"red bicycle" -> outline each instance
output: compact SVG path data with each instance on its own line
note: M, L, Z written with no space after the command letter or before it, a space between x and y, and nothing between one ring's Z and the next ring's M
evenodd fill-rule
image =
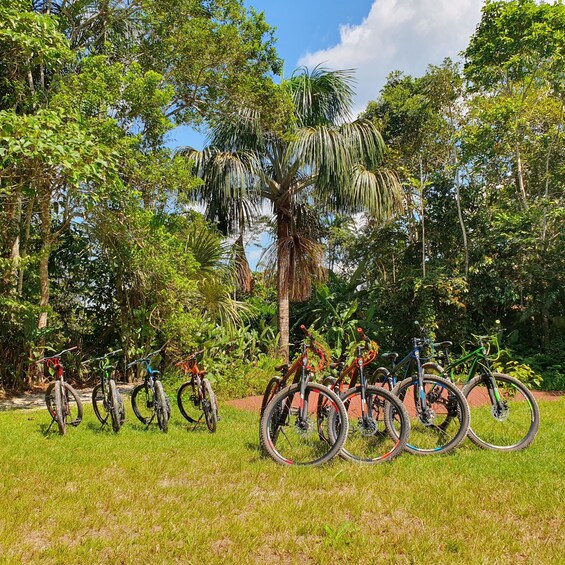
M64 380L64 367L61 360L62 354L78 349L77 346L64 350L57 354L37 360L35 363L44 363L50 368L52 368L55 375L55 381L50 383L45 392L45 401L52 420L47 431L49 431L54 421L57 422L58 428L61 435L66 435L67 425L77 426L81 423L83 415L83 408L82 403L76 390Z

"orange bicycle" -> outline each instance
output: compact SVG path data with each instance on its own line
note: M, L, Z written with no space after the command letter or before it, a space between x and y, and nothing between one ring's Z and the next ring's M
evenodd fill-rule
M267 454L277 462L286 465L318 465L329 461L338 454L346 439L348 430L348 422L345 407L336 393L324 385L312 382L313 375L325 365L325 355L313 336L305 327L301 326L307 337L302 346L301 354L291 365L285 364L277 368L282 373L281 377L275 377L269 381L263 398L260 425L260 443ZM320 359L316 367L310 363L309 352L313 353ZM319 427L322 418L329 431L324 434L319 434ZM288 385L290 375L294 376L292 383Z
M176 363L186 375L190 375L189 380L182 384L177 393L177 402L180 411L184 418L191 423L198 425L204 417L207 426L210 432L215 432L219 418L217 401L210 382L205 376L207 371L199 369L197 362L196 357L204 351L200 350L195 352L186 358Z

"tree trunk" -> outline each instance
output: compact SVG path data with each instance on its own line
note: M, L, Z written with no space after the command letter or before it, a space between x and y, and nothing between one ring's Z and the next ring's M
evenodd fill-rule
M455 179L456 193L456 200L458 216L461 229L464 249L465 259L465 275L468 276L469 270L469 254L467 234L462 211L460 191L460 181L458 163L457 153L457 149L454 148Z
M17 294L20 298L23 293L23 287L25 271L25 262L24 260L27 256L27 246L29 241L35 200L32 196L28 203L23 233L24 237L21 243L21 247L20 251L21 255L21 264L19 269L18 280Z
M280 337L279 341L278 352L286 364L289 360L289 279L289 266L288 247L280 245L280 242L290 234L290 219L284 212L279 210L277 213L277 291L278 309L277 316L278 328Z
M516 178L517 180L519 197L522 203L523 209L526 210L528 209L528 205L526 192L523 174L523 170L519 142L516 142Z
M425 212L424 193L425 181L423 171L423 164L420 158L420 187L421 191L420 196L420 203L421 225L422 249L422 275L424 279L426 275L426 243L425 236L426 238L425 229Z
M50 294L49 277L49 272L48 268L51 244L51 223L50 206L51 202L50 193L47 192L41 196L40 205L41 237L41 248L39 266L40 294L40 302L39 300L40 312L38 322L38 329L41 330L47 327L48 319L47 309L49 305Z

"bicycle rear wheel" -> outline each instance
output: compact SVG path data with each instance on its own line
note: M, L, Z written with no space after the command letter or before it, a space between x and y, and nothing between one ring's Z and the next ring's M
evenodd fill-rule
M262 446L275 461L284 465L319 465L329 461L338 454L346 439L348 430L348 423L346 410L338 396L325 386L315 383L307 383L304 398L300 398L300 384L286 387L275 395L267 405L260 422L260 437ZM331 408L327 426L333 425L338 432L333 443L322 438L318 432L318 411L320 406Z
M532 394L523 383L508 375L493 372L491 377L487 374L478 375L469 381L464 387L462 392L467 399L471 413L471 427L468 434L470 440L483 449L507 451L516 451L526 448L533 442L539 429L540 419L539 409L536 401ZM500 404L492 402L489 389L494 393L493 384L495 384L500 398Z
M83 416L83 406L78 393L72 386L65 382L64 385L63 393L65 397L65 416L66 424L75 427L81 423Z
M168 424L170 416L170 407L168 399L164 391L161 381L155 381L155 408L159 427L164 433L168 433Z
M280 381L281 381L280 377L273 377L268 383L263 395L261 407L260 412L260 416L261 418L266 407L271 400L274 396L279 390Z
M430 375L423 375L423 392L426 398L427 411L423 413L418 395L419 391L418 381L411 377L402 381L393 389L393 393L400 398L408 412L410 420L410 435L405 449L412 453L420 455L429 455L441 453L447 453L456 448L465 438L469 429L470 415L466 399L456 385L441 377ZM397 435L394 424L396 412L393 406L386 413L387 423L391 431Z
M349 421L349 433L340 454L344 459L364 463L378 463L390 461L402 453L406 445L410 431L410 421L407 411L398 397L380 387L374 386L367 386L365 392L366 406L362 407L362 386L357 386L343 393L341 399L346 409ZM391 409L395 412L392 417L393 429L390 430L385 417L386 412ZM330 427L330 438L334 440L334 430Z
M177 393L177 404L182 415L188 422L196 424L200 422L202 415L202 402L194 379L192 379L182 384Z
M154 408L155 404L154 394L152 389L144 383L138 385L133 389L131 399L132 408L139 421L146 425L149 425L153 419L155 412Z
M53 394L54 402L54 412L55 420L58 426L59 432L62 436L66 434L66 425L65 410L63 394L63 389L62 384L59 380L54 383L54 390Z

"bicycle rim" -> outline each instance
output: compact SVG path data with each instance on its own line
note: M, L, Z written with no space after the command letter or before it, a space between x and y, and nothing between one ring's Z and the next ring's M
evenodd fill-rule
M362 406L362 390L360 386L346 392L341 397L347 412L349 423L349 433L340 454L346 459L364 463L377 463L390 461L402 453L408 439L410 426L408 415L404 407L397 397L379 387L371 386L366 387L366 404ZM394 429L390 430L385 417L386 412L391 409L391 404L394 411L392 419ZM333 435L331 428L329 436Z
M265 409L260 426L262 444L269 455L277 462L286 465L318 465L329 461L338 454L347 436L348 423L345 408L337 395L325 386L310 382L306 387L304 399L300 399L300 388L298 384L287 387L274 396ZM327 425L334 425L339 432L333 443L322 438L318 432L318 409L326 406L331 408ZM304 411L299 410L303 401Z
M480 375L471 380L464 388L463 392L467 399L471 413L471 428L469 432L469 438L480 447L493 450L514 451L526 448L534 439L539 428L539 409L531 392L520 382L514 378L503 374L493 373L492 378L496 384L496 388L500 399L500 403L492 403L489 391L492 382L488 375Z
M406 450L419 455L428 455L440 453L446 453L457 447L466 436L469 426L469 410L464 396L454 384L440 377L425 374L423 381L423 392L426 398L426 413L417 398L418 390L418 382L412 378L406 379L397 385L393 391L402 401L408 413L410 421L410 435L406 446ZM396 411L390 410L390 417L394 416Z

